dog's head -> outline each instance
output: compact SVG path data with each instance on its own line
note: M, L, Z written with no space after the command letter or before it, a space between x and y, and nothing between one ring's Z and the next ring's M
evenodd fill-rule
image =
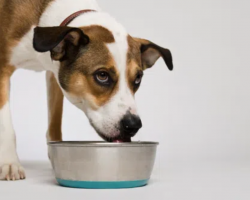
M162 57L170 70L173 68L171 54L169 50L161 47L147 40L132 37L123 31L112 31L100 25L92 25L78 28L70 27L35 27L33 44L35 49L39 52L45 52L50 51L51 58L60 63L55 75L64 94L72 103L85 112L91 124L102 138L108 141L129 141L143 125L137 112L134 96L140 85L143 75L144 70L153 66L159 57Z

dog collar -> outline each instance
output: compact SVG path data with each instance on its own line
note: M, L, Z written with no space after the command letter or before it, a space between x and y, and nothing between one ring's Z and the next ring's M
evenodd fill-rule
M77 17L88 12L97 12L94 10L88 9L86 10L81 10L74 13L67 17L60 25L61 26L66 26Z

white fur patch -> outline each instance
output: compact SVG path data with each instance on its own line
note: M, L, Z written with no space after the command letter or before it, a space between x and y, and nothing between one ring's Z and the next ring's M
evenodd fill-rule
M1 143L1 138L4 139L1 137L8 137L9 139L13 139L13 132L14 132L12 123L11 119L11 115L10 111L9 102L7 102L2 108L1 110L0 108L0 141ZM8 132L12 133L10 135L8 134L4 134L6 133L10 133Z
M0 111L0 180L4 179L8 179L17 180L25 177L24 171L19 162L19 160L16 151L16 141L14 130L12 124L10 110L9 106L9 102L7 102Z
M51 71L57 68L55 64L58 62L52 62L51 58L50 57L50 52L42 53L37 52L34 50L32 40L33 42L33 30L35 26L32 26L30 30L21 40L18 45L14 48L13 47L10 63L17 68L27 69L36 71L40 71L49 70Z

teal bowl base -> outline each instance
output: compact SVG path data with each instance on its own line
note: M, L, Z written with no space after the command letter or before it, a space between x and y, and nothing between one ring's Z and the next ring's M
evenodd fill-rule
M75 188L95 189L111 189L128 188L132 188L144 186L148 183L148 179L143 180L127 181L109 181L105 182L101 181L75 181L69 180L57 179L57 181L61 186Z

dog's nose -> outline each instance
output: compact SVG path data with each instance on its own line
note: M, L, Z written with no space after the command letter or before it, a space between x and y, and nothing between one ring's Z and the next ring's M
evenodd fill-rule
M138 116L131 114L126 114L122 120L121 121L121 127L124 133L125 134L130 137L133 137L138 131L142 126L142 124L141 120Z

